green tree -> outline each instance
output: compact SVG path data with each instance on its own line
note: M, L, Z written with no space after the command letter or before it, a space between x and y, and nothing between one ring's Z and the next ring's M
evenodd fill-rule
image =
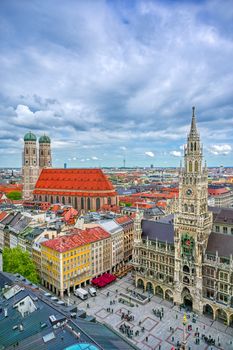
M22 193L18 191L13 191L11 192L6 195L7 197L8 198L12 200L21 200L22 198Z
M20 247L15 247L17 248L4 248L3 253L3 271L11 273L18 273L26 278L33 283L38 283L39 281L38 275L36 271L36 268L28 252L27 251L23 251Z

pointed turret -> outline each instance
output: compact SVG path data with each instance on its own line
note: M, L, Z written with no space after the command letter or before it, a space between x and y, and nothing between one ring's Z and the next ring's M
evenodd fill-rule
M189 136L189 138L196 138L198 137L199 139L199 135L196 124L195 109L194 105L192 108L192 118L190 131Z

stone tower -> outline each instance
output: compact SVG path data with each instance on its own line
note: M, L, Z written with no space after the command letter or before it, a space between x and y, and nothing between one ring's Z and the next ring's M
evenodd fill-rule
M33 195L32 193L34 189L35 184L38 178L39 170L38 164L37 147L36 143L37 139L35 135L33 133L29 132L24 136L24 141L23 162L23 166L22 170L23 178L23 199L28 200L29 200L33 199Z
M212 216L208 209L208 179L207 168L203 167L202 150L202 146L200 142L200 137L196 126L195 109L193 106L191 128L187 140L187 144L184 151L184 168L181 167L179 179L179 195L178 212L175 218L175 271L174 275L175 289L174 301L179 304L183 303L191 307L196 311L202 312L202 306L201 302L202 294L202 262L212 225Z
M44 135L39 138L39 166L40 170L43 168L47 168L52 167L51 148L51 141L49 137L45 135Z
M137 207L136 215L134 221L134 228L133 247L133 255L132 253L133 259L133 263L135 267L138 266L139 268L139 252L140 246L142 243L142 226L143 212L138 210L138 208Z

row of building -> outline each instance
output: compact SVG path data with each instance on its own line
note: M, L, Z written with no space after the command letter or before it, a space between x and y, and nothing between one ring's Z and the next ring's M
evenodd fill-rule
M26 212L4 211L0 213L0 251L5 247L13 248L19 245L23 250L27 250L35 263L43 285L57 294L63 296L64 292L68 292L75 287L86 285L94 278L99 276L106 272L111 273L116 273L123 270L125 265L132 257L134 223L132 218L126 216L114 216L114 218L108 219L104 216L91 220L86 217L81 217L77 220L75 225L66 225L64 219L69 211L61 216L57 216L53 215L49 217L46 213L40 213L34 214Z

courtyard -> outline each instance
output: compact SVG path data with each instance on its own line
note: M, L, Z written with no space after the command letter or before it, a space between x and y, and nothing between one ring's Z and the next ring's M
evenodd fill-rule
M136 288L133 283L133 279L130 273L128 275L105 287L105 288L97 290L97 296L93 297L89 296L87 300L83 301L72 294L65 298L69 303L78 305L78 307L84 309L88 314L96 317L96 320L106 324L128 339L141 350L170 350L177 347L177 342L181 344L184 336L183 328L184 310L161 298L152 295L147 292L143 293L145 297L149 297L150 301L144 304L136 303L133 299L129 300L120 294L128 294L128 290L133 290L134 292L142 294L142 289ZM215 321L203 315L193 315L193 313L186 313L187 317L186 330L185 338L187 350L208 350L212 349L233 350L233 328L229 327L218 321ZM207 339L211 339L215 341L215 345L208 344ZM122 298L122 302L118 301ZM128 304L127 300L131 301Z

